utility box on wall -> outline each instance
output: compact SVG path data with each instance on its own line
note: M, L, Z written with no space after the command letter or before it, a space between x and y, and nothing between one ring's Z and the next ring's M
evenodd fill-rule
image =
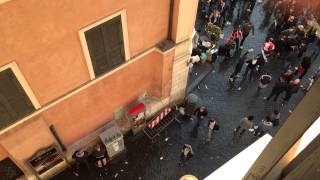
M110 158L111 158L122 152L125 148L124 143L123 136L119 128L116 124L115 122L109 122L113 125L111 126L99 135L100 138L106 147L107 153L109 157Z

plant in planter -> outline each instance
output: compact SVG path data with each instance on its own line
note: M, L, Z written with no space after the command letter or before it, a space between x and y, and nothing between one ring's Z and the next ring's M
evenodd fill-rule
M213 43L217 45L219 41L220 34L222 33L221 28L217 26L210 22L206 25L205 30L206 32L210 38L210 39Z

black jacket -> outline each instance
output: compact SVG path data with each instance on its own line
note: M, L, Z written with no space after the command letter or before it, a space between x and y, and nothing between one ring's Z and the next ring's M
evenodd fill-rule
M301 63L301 65L305 70L310 68L311 64L311 58L307 56L305 57L304 57Z
M285 84L279 81L274 85L274 86L272 90L273 92L280 93L284 91L285 89Z

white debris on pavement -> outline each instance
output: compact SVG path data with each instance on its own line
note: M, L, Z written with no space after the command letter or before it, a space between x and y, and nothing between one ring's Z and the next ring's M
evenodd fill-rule
M126 162L125 160L124 164L128 164L127 160Z
M118 177L118 173L117 172L114 176L116 179Z
M160 157L160 160L163 160L163 157Z
M205 88L208 89L208 87L205 83Z
M124 170L122 169L119 171L124 172Z
M165 138L165 141L168 141L169 138Z

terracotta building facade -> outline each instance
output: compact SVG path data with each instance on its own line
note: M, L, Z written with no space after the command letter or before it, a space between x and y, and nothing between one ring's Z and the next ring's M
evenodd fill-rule
M18 84L18 90L25 102L20 105L18 100L12 102L9 97L2 97L3 112L7 109L7 121L1 125L0 140L0 160L9 159L22 171L24 176L31 179L35 177L26 160L39 150L54 144L59 144L50 127L54 128L62 143L68 149L76 143L96 130L114 120L117 110L139 100L149 98L154 100L146 103L146 115L150 116L165 106L183 98L188 76L188 67L186 63L190 57L191 37L193 32L198 0L136 0L132 1L126 0L70 0L66 1L50 0L1 0L0 5L0 83L3 75L3 82L7 82L8 86L12 84ZM24 114L16 111L15 104L25 110ZM9 93L13 94L17 87L13 86ZM10 82L5 79L11 77ZM124 133L128 130L122 129Z

